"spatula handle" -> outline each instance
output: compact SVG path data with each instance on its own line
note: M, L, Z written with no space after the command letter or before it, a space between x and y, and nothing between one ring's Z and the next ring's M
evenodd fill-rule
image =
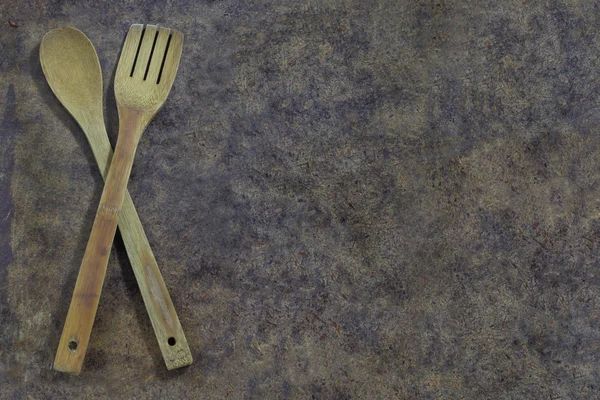
M90 236L78 276L54 363L54 369L77 374L81 371L99 301L113 240L116 230L119 216L132 166L141 127L141 118L132 113L127 119L120 118L121 124L117 143Z

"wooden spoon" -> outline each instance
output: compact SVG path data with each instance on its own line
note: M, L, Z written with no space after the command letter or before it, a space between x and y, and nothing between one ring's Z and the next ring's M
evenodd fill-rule
M52 30L46 34L40 47L40 59L44 73L49 84L58 99L76 120L85 133L103 177L107 177L109 164L112 157L112 149L105 129L102 102L102 73L96 52L91 42L83 33L71 26ZM168 370L192 364L192 357L181 325L165 284L130 196L125 189L122 209L119 215L118 223L128 255ZM79 373L87 344L87 339L83 347L79 336L67 337L67 343L61 342L55 363L55 369L68 372ZM73 300L81 299L80 292L75 291ZM76 358L81 360L76 363L72 362Z

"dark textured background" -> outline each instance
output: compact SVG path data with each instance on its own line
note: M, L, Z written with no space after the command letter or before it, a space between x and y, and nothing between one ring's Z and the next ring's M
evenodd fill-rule
M571 399L600 398L600 260L600 11L593 1L293 1L158 1L75 5L66 1L2 1L0 39L0 399L89 398L276 398L357 399L460 398ZM83 134L52 94L38 64L39 43L47 30L69 24L84 31L97 48L105 76L107 124L114 144L117 122L111 79L126 30L131 23L160 23L186 34L182 63L169 100L142 137L129 187L177 309L196 361L189 368L167 373L119 237L115 245L83 372L78 378L52 371L51 365L103 183Z

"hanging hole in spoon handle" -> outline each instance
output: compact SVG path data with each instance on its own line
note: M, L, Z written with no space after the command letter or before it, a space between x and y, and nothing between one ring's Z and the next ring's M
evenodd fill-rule
M77 341L73 340L71 340L68 345L69 350L74 351L76 351L78 346L78 345Z
M176 343L176 339L174 337L170 337L169 336L168 341L169 346L174 346Z

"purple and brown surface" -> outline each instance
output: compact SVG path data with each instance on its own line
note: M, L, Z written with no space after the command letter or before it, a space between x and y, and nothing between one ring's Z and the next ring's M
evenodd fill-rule
M323 399L416 398L592 398L600 389L600 280L598 276L600 245L600 13L592 2L482 2L310 1L281 0L276 2L194 1L135 3L2 2L0 35L0 398L312 398ZM114 145L118 128L112 83L118 55L128 26L139 21L175 27L186 35L186 49L170 98L141 139L129 188L186 333L196 363L183 370L166 371L121 241L117 236L82 375L73 378L50 369L103 184L84 134L52 94L39 65L39 44L46 31L69 24L83 30L96 46L104 72L107 126Z

